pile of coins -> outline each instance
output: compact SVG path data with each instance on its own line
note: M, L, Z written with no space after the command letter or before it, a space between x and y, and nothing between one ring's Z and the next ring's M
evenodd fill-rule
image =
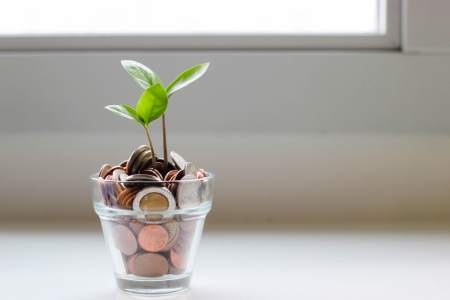
M177 209L188 209L197 207L209 197L208 192L202 193L208 186L203 187L201 179L207 176L206 172L201 169L196 169L192 163L187 161L175 152L170 152L173 163L169 162L164 167L164 161L155 157L155 165L152 160L152 153L149 147L144 145L139 147L130 155L129 159L116 166L106 164L101 167L99 173L102 201L104 205L143 213L134 214L129 216L117 216L111 223L111 234L116 248L121 252L126 273L144 277L159 277L168 274L178 275L184 273L188 263L190 250L196 227L197 219L181 214L155 214L155 212L173 211Z
M108 164L103 165L99 172L99 177L107 181L114 181L114 184L105 184L102 190L102 200L104 205L120 208L155 212L154 211L174 210L177 207L183 209L192 208L198 206L202 203L201 187L201 181L195 180L206 177L206 172L202 169L196 170L193 164L187 161L175 152L171 151L171 156L174 163L168 162L167 166L167 170L164 170L164 160L155 158L156 163L152 166L152 153L148 146L144 145L137 148L131 155L129 159L116 166L112 166ZM171 183L163 183L163 181L176 181Z
M121 252L126 273L142 277L160 277L168 274L179 275L184 273L188 264L191 246L195 233L197 219L191 219L186 221L173 219L168 222L159 225L153 224L145 224L128 217L112 224L111 232L115 247Z

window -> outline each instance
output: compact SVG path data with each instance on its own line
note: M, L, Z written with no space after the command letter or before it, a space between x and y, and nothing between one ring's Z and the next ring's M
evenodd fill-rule
M250 0L229 0L222 4L205 0L191 1L178 0L158 2L143 0L130 0L125 3L102 0L92 1L82 0L70 3L51 0L36 1L10 1L0 13L0 49L8 50L21 49L171 49L259 49L338 48L399 48L400 0L278 0L276 4Z

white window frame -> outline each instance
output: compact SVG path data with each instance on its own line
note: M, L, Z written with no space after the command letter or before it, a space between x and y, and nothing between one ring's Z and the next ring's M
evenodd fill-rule
M98 35L57 35L47 36L43 35L37 36L0 36L0 50L81 50L246 50L262 50L266 49L281 50L311 49L382 49L400 49L401 41L400 28L401 0L385 0L386 10L381 7L380 11L386 11L386 15L379 15L380 20L387 20L383 35L286 35L282 36L270 35L233 35L229 36L221 35Z

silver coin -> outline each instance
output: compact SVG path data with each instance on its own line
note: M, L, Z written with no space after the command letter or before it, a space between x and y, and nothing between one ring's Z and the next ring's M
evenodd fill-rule
M181 209L187 209L195 207L200 205L201 203L200 191L201 181L197 180L195 175L191 174L184 176L181 180L177 189L177 196L178 204Z
M143 198L149 194L158 194L163 196L167 201L167 207L164 211L170 211L176 209L176 203L175 199L172 194L167 188L159 187L149 187L143 189L137 193L133 202L133 211L143 211L140 204ZM151 214L147 215L136 215L136 219L144 223L151 224L159 224L164 223L170 221L173 217L173 215L160 215ZM155 210L156 212L161 210Z
M196 171L194 164L190 162L186 162L184 169L185 173L185 175L196 175L197 169Z
M116 181L125 181L128 176L124 170L120 169L117 169L113 171L112 176L113 180Z
M167 231L169 235L169 239L167 244L163 251L169 250L169 249L173 248L178 240L179 230L179 225L178 221L174 220L171 220L163 225L164 227Z
M173 151L171 151L171 155L172 159L174 162L176 167L180 170L184 170L186 163L187 163L186 160L177 153Z

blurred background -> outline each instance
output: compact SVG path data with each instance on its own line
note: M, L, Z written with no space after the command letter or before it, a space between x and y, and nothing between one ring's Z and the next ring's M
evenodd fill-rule
M126 159L137 146L147 143L145 134L138 124L107 112L103 107L112 104L135 105L142 91L121 66L120 60L135 60L156 71L167 86L182 71L200 63L211 62L210 68L204 76L172 97L167 112L168 148L179 153L198 167L217 174L213 208L208 217L209 223L240 222L291 222L442 220L450 217L450 65L449 2L436 0L298 1L277 1L277 5L255 5L256 1L227 1L225 6L206 1L197 5L185 5L184 1L161 2L129 0L125 9L120 2L78 1L73 4L47 0L38 2L10 1L0 13L0 163L1 219L13 221L58 221L97 220L92 207L88 177L107 163L114 165ZM160 121L150 126L157 153L162 153Z

